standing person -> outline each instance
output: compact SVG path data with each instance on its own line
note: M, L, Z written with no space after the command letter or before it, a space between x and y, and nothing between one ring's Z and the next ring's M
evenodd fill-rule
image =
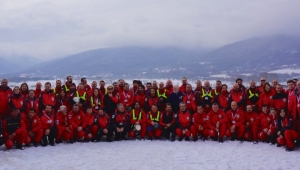
M25 105L24 99L25 100L24 96L20 93L20 90L18 86L15 86L13 90L13 94L9 97L9 105L10 109L17 109L19 113L19 116L20 114L23 118L25 115L24 113L25 109L26 106Z
M114 114L115 118L115 122L114 120L116 126L115 131L115 140L118 141L123 140L127 140L126 136L129 130L130 122L130 120L128 112L126 112L124 105L121 103L120 102L117 106L118 111Z
M260 93L261 95L264 91L264 85L267 83L265 78L263 76L260 80L261 83L259 87L258 86ZM270 87L271 87L271 86L270 85Z
M95 81L93 81L91 85L91 89L87 92L88 94L88 96L93 96L93 93L94 91L97 87L97 82ZM102 92L98 89L98 93L102 96L103 96Z
M139 102L135 102L134 107L130 112L130 129L128 133L128 136L134 139L139 135L140 135L141 139L145 139L146 131L146 125L147 117L145 113L140 106L140 104Z
M213 103L212 105L212 109L208 114L207 127L208 125L209 131L209 137L215 141L219 140L219 143L223 143L223 138L226 132L227 127L227 123L228 121L226 116L223 110L219 109L219 107L217 103Z
M179 103L182 102L183 97L183 93L179 91L179 87L178 85L174 85L173 90L173 91L170 95L167 100L167 103L170 103L171 105L172 110L176 113L179 111Z
M228 86L225 84L224 83L221 87L222 91L221 89L221 93L220 91L216 97L215 95L214 102L214 103L218 103L219 104L219 108L225 112L229 109L230 104L229 102L229 98L230 94L227 89L228 89Z
M169 140L170 137L170 133L171 135L171 140L172 142L175 141L175 117L177 116L172 109L171 104L168 103L167 102L165 111L161 113L160 117L160 121L159 124L162 130L162 136Z
M245 91L240 89L242 88L240 87L237 83L233 85L233 89L230 91L229 102L235 101L238 105L238 107L242 110L244 110L246 105L246 98Z
M146 97L145 90L145 86L141 84L138 86L138 90L135 95L135 102L139 102L142 109L146 108L145 107L145 101Z
M9 104L8 106L9 96L13 93L11 88L8 85L8 79L4 78L1 80L0 91L0 119L3 120L9 116Z
M243 80L241 78L237 78L239 79L236 79L236 84L238 84L240 90L244 92L245 92L246 88L245 87L242 83L243 83Z
M89 86L85 77L82 78L81 79L81 83L83 84L84 88L85 91L88 92L91 90L90 84Z
M149 96L145 98L145 111L148 112L151 110L152 106L152 105L156 105L157 107L158 103L158 99L157 94L155 88L151 88L150 90L150 94Z
M65 90L66 89L62 88L62 84L61 80L56 80L56 85L54 89L53 90L53 91L56 95L57 97L63 89L65 92Z
M57 144L62 143L63 140L68 141L70 141L72 136L73 136L71 129L71 127L69 127L68 120L67 107L63 105L62 104L59 108L59 110L56 114L55 120L57 121L55 122L57 131L56 138L56 142Z
M264 105L268 107L269 108L270 108L271 100L272 96L274 95L274 91L271 90L271 87L269 83L265 83L263 87L263 91L260 96L259 103L259 111L263 110L262 109L263 104Z
M70 87L73 82L72 76L68 75L70 76L67 76L66 81L62 88L65 90L63 91L69 92Z
M203 89L202 84L203 83L199 80L197 80L196 83L196 87L194 91L194 92L198 93L202 93L202 87Z
M298 81L296 85L296 89L294 94L291 98L288 105L290 111L291 110L292 110L291 114L293 118L293 120L297 122L300 121L300 81ZM299 128L300 130L300 127Z
M119 93L122 93L124 90L125 81L122 79L121 78L118 82L118 89L117 89Z
M203 105L204 112L208 113L211 109L212 103L213 103L214 95L214 90L212 89L209 81L205 81L204 84L204 88L203 86L201 94L198 94L196 98L198 99L196 99L197 101L197 105Z
M130 88L130 90L134 95L138 92L139 83L138 85L138 80L133 80L133 86L134 87Z
M198 139L198 135L200 134L203 141L207 140L207 139L209 135L209 128L207 126L208 114L203 111L203 107L201 106L197 106L197 110L193 116L192 122L193 120L193 125L191 127L191 132L193 137L193 141L197 141Z
M175 130L177 137L178 135L179 141L182 141L185 136L185 138L186 142L187 140L188 142L191 135L191 133L190 129L193 122L192 121L192 116L190 112L187 109L186 103L182 102L180 104L180 110L177 115L176 119L177 125L176 132Z
M85 121L86 127L84 128L85 134L85 142L90 142L88 141L94 142L97 134L97 130L96 128L95 130L96 126L94 126L96 122L95 121L96 117L93 113L93 111L92 107L87 107L85 114L86 118L85 116Z
M168 94L163 82L160 82L159 84L159 88L156 90L158 98L158 105L159 109L161 112L165 110L167 99L167 97L171 94Z
M38 115L36 114L35 109L30 109L29 113L28 114L23 120L25 123L26 127L28 134L27 132L27 137L25 141L25 142L26 145L30 145L31 141L33 141L35 147L39 147L38 146L43 136L43 132L41 121Z
M42 111L42 115L40 119L41 119L41 123L43 131L42 144L42 146L47 146L48 144L48 142L51 146L55 146L54 142L55 134L56 136L56 131L54 119L54 115L53 110L51 105L46 105L45 110Z
M107 94L107 89L105 87L105 81L104 80L100 80L99 84L100 86L100 88L99 88L101 92L103 95Z
M120 98L119 102L122 103L127 111L131 110L133 106L134 102L134 96L133 92L129 90L129 84L127 83L124 84L124 88L123 92L120 93Z
M91 96L89 102L90 102L90 106L92 109L93 113L98 113L98 111L101 107L102 103L102 98L99 92L99 89L97 88L95 88L92 95Z
M56 103L56 94L52 91L51 87L51 83L50 82L46 82L45 84L45 88L43 92L41 93L39 101L40 101L39 107L40 105L40 110L44 110L45 109L47 105L49 105L53 108L55 107Z
M287 81L288 89L287 91L286 89L286 93L288 96L287 101L288 99L288 112L290 115L293 111L293 106L292 102L291 102L297 88L295 86L295 82L293 80L289 80Z
M29 89L28 84L26 83L22 83L20 87L20 92L24 98L27 98L28 97Z
M36 90L34 90L34 94L36 98L39 98L41 93L42 93L42 89L40 88L42 88L42 84L39 82L37 82L36 85Z
M217 79L214 92L214 96L218 95L220 93L222 89L222 83L219 79L218 81Z
M67 98L66 93L63 89L58 96L56 98L56 107L55 105L56 110L54 111L58 111L58 110L61 106L65 106L67 110L67 112L71 110L72 106L70 102L69 102Z
M192 86L189 84L187 84L186 87L187 88L185 93L184 94L182 98L182 103L183 101L186 105L186 109L192 114L195 112L196 108L196 96L197 94L192 90Z
M182 84L179 89L180 92L185 93L186 91L186 86L188 83L187 84L187 79L188 78L184 77L182 79Z
M153 87L156 91L158 88L157 83L158 82L154 81L152 83L152 89Z
M246 103L247 105L251 105L255 111L258 111L258 106L259 102L260 92L258 87L256 87L256 82L253 80L250 81L250 86L246 91Z
M119 101L119 99L114 96L113 95L113 88L114 90L113 85L112 87L111 85L107 87L107 92L108 90L107 94L104 95L102 101L102 107L105 113L107 113L110 117L114 114L116 109L117 109L117 105Z
M79 105L81 110L84 111L85 111L87 106L88 106L88 96L86 91L84 87L84 84L80 83L78 86L78 89L70 95L69 101L72 105L77 104ZM79 102L78 100L79 98Z
M34 90L30 90L29 93L28 98L26 98L24 102L25 102L25 115L29 115L28 114L31 109L33 109L35 110L35 114L39 115L39 98L36 98L34 92Z
M112 142L112 137L114 129L114 124L113 119L108 116L102 109L99 109L97 115L96 113L96 128L97 132L96 137L96 141L100 141L102 137L102 136L106 135L106 141L108 142ZM95 126L95 125L94 125L93 130Z
M152 83L151 82L147 82L146 85L146 92L145 90L146 96L149 96L150 95L150 91L152 87Z
M147 129L148 139L151 140L154 138L156 139L160 139L162 134L162 131L159 124L160 120L160 116L161 112L159 111L157 105L153 104L151 107L151 111L147 114Z
M278 112L280 108L281 109L287 109L288 107L288 103L287 105L288 101L287 102L288 95L282 91L284 90L283 89L281 85L279 84L277 84L276 87L276 92L272 97L270 103L270 108L273 108L277 110Z
M171 80L170 79L166 81L166 85L165 88L167 91L167 96L169 96L173 91L173 84Z
M23 146L22 146L26 139L27 134L26 127L25 123L24 122L19 115L19 113L18 109L14 108L13 107L11 114L11 116L4 120L3 126L4 132L4 136L6 140L5 143L5 147L6 145L7 149L11 149L14 145L16 142L17 144L16 149L24 150Z
M260 132L258 134L258 138L262 141L266 142L270 142L275 143L274 136L276 129L276 123L277 111L275 109L271 109L271 110L269 115L262 118L260 118ZM259 117L261 116L260 114Z

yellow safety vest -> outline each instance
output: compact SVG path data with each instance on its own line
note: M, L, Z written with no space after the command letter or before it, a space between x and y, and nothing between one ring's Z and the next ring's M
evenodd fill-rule
M57 97L59 94L60 93L56 93L56 88L54 88L53 91L56 95Z
M68 90L70 89L66 86L68 85L63 85L65 89L66 92L70 91Z
M259 97L258 93L255 93L253 94L250 89L249 91L249 99L255 96L258 97Z
M142 109L140 112L138 118L135 116L135 110L134 109L132 110L133 120L141 120L142 114Z
M153 122L153 120L158 122L160 117L160 112L158 110L157 117L155 118L153 118L151 113L150 115L150 118Z
M216 96L217 94L218 96L218 93L216 89L214 91Z
M94 107L95 105L93 97L91 97L92 106ZM101 105L101 103L99 99L98 105Z
M207 95L204 91L204 89L202 89L202 98L206 97L207 96L212 98L212 95L211 90Z
M86 92L84 92L83 96L79 96L78 90L77 92L76 90L76 96L84 100L86 100Z
M160 94L158 89L157 91L157 94L160 99L160 97L167 98L166 93L166 89L165 89L163 94Z

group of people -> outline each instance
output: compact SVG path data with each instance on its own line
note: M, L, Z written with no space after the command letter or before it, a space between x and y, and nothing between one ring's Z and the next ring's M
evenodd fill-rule
M194 89L184 76L181 85L173 85L171 80L164 82L149 82L144 85L138 80L134 80L131 89L129 84L121 79L111 85L106 86L102 79L99 84L95 81L88 85L86 78L82 78L80 83L76 85L73 81L72 76L68 76L64 85L61 80L57 80L53 88L50 82L46 82L43 91L41 82L36 82L36 89L30 91L26 82L11 89L8 85L8 79L2 79L0 89L0 145L5 144L6 148L12 149L15 145L17 149L24 149L24 146L52 146L64 142L95 142L103 140L110 142L130 139L149 140L160 139L185 141L210 140L222 143L226 140L248 141L253 143L264 142L275 144L279 147L285 147L287 151L292 151L300 142L299 138L300 132L300 82L296 79L287 81L288 90L286 89L274 79L270 85L265 78L261 78L259 87L255 81L250 81L248 89L243 84L242 79L238 78L230 89L218 79L213 90L209 81L202 82L198 80Z

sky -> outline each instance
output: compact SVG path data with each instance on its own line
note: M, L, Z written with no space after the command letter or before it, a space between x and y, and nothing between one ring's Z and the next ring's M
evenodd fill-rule
M210 0L144 0L112 0L108 1L100 0L28 0L24 1L14 0L0 0L0 56L31 56L42 60L46 60L69 55L92 49L125 46L137 46L162 47L173 46L192 49L215 48L231 43L253 37L268 36L277 34L300 35L300 0L228 0L224 1Z

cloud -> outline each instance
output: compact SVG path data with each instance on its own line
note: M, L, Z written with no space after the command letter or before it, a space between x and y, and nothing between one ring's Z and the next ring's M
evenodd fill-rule
M199 0L183 1L166 0L162 1L155 0L149 1L137 1L133 0L119 1L87 0L89 1L71 0L66 0L62 1L56 0L49 1L37 0L20 1L14 0L2 0L0 6L0 55L4 56L17 55L24 55L47 59L68 55L91 49L108 47L132 45L139 46L150 46L154 47L175 46L186 48L219 47L226 44L252 37L259 36L266 36L274 34L286 34L299 35L300 31L300 13L297 12L300 6L300 1L296 0L260 0L244 1L236 0L218 1L214 0L210 1Z

